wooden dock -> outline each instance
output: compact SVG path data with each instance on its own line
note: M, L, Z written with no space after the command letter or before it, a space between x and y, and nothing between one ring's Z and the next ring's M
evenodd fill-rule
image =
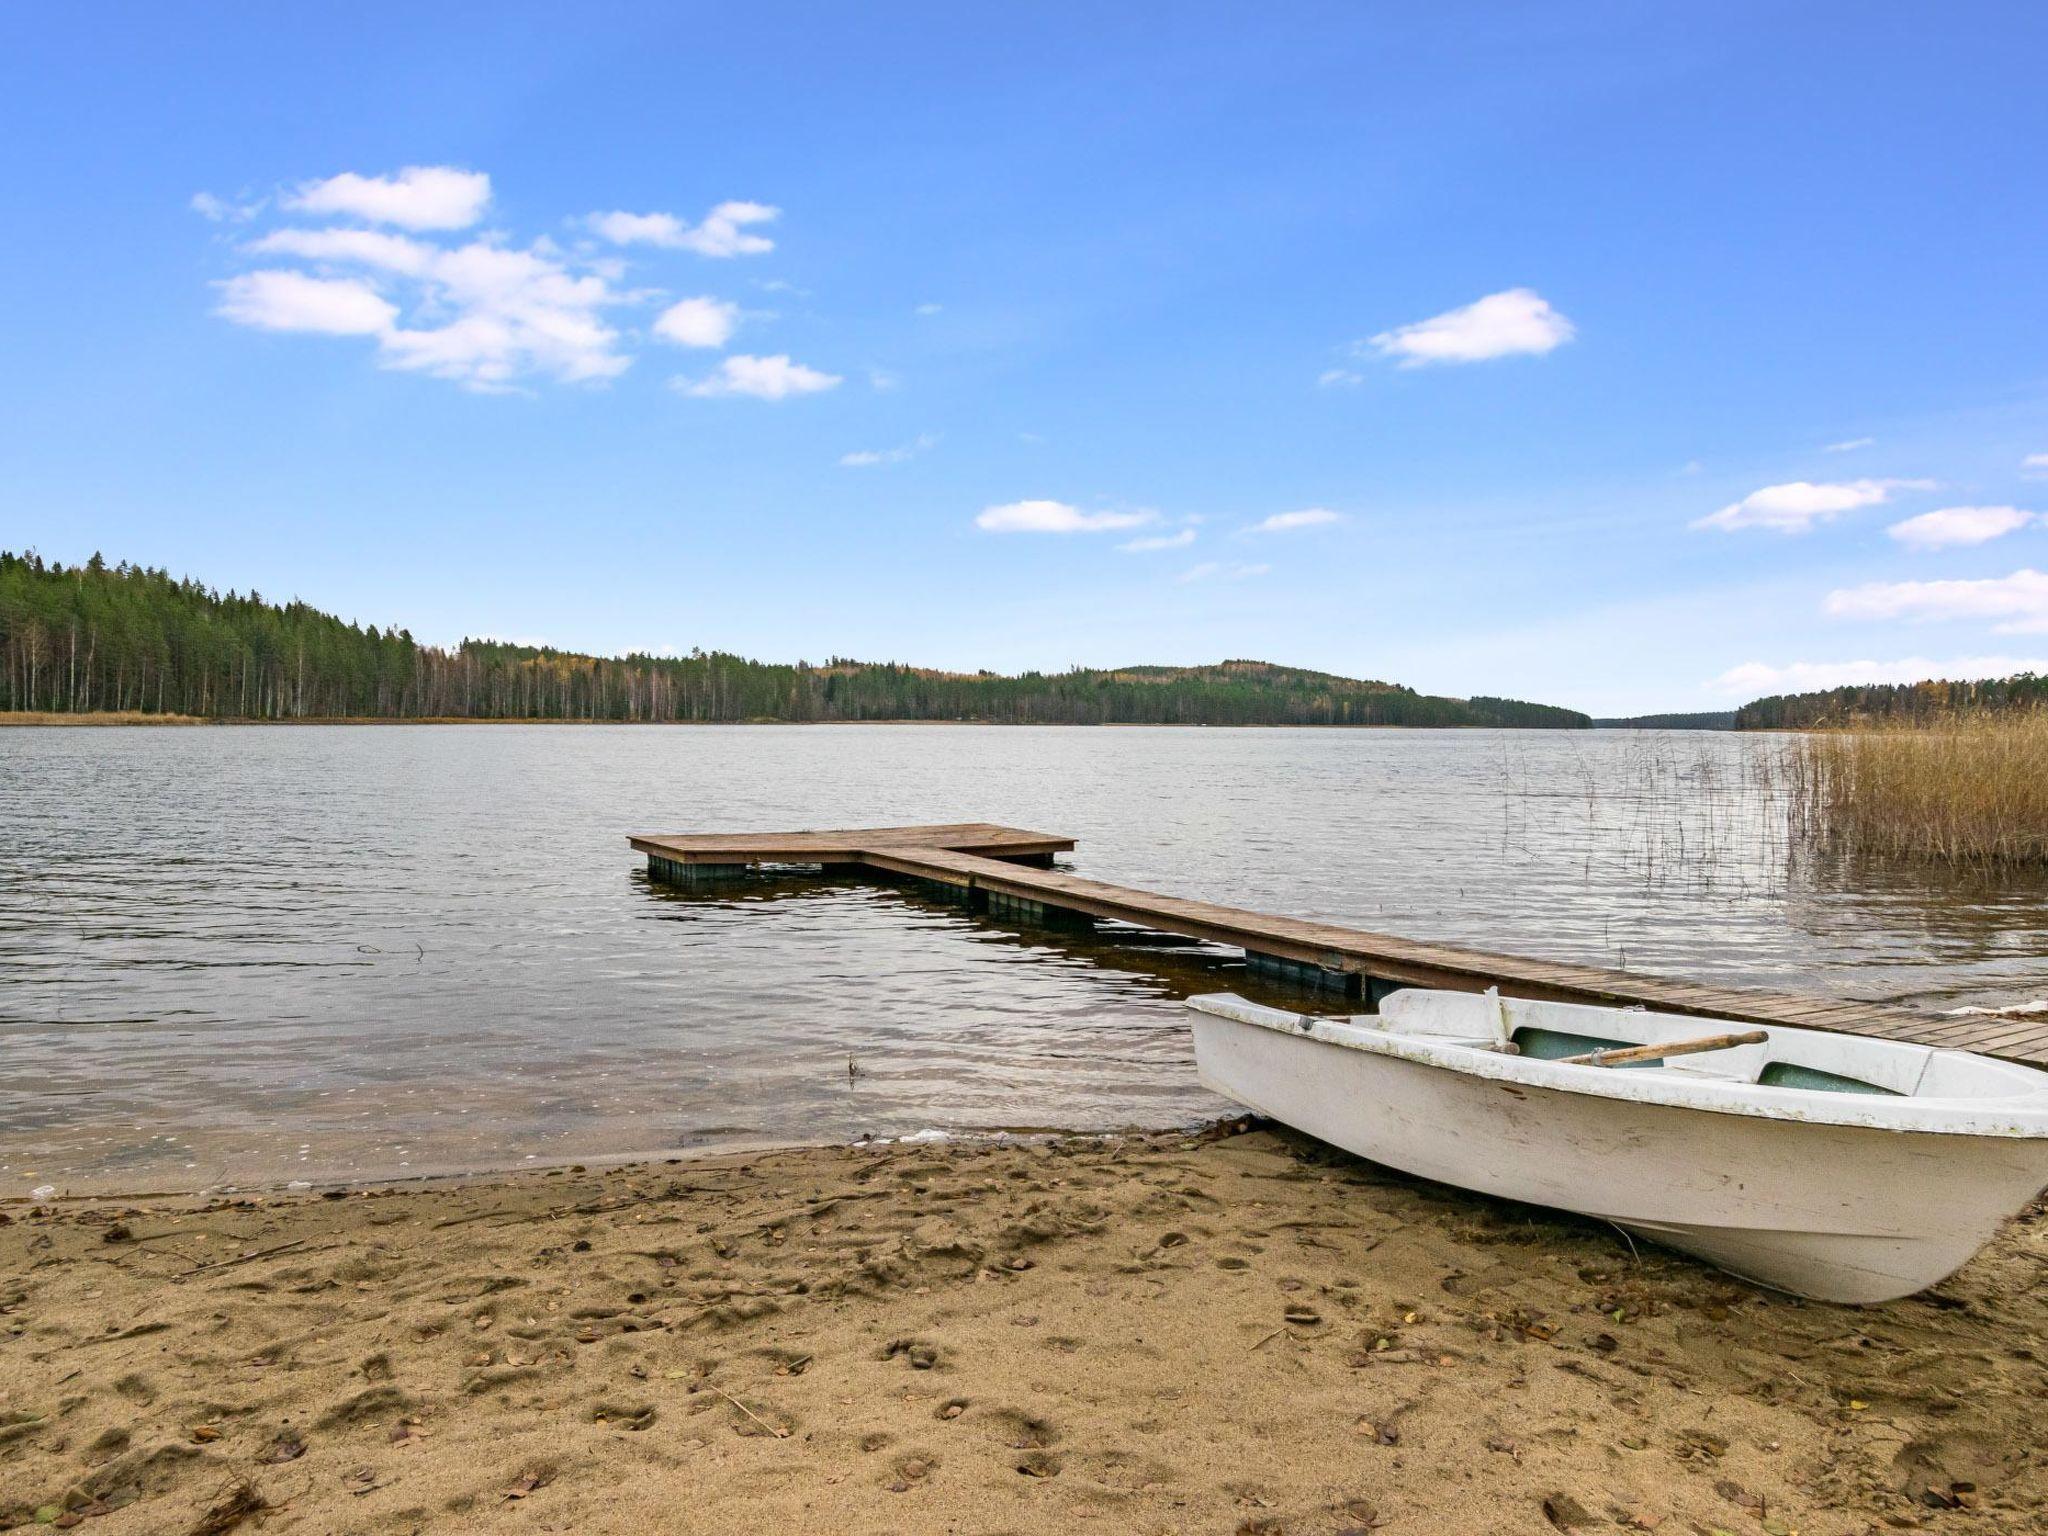
M1174 897L1086 879L1052 868L1055 855L1073 850L1073 838L979 823L964 824L772 833L636 835L629 845L648 856L650 878L687 887L715 885L763 865L810 865L920 882L997 918L1052 927L1107 920L1242 949L1255 974L1370 1004L1397 987L1413 985L1476 991L1495 986L1511 997L1649 1008L1656 1011L1843 1032L1973 1051L2048 1068L2048 1017L1950 1017L1874 1003L1716 986L1592 966L1483 952Z

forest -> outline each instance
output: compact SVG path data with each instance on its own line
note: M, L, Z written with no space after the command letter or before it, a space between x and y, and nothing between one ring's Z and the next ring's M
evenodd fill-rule
M73 566L0 551L0 711L65 714L130 713L226 720L412 719L697 722L925 720L1093 724L1590 727L1586 714L1494 697L1437 698L1400 686L1245 660L1185 668L1147 666L1008 675L940 671L888 662L767 663L718 652L607 658L473 638L451 649L417 642L407 629L351 623L297 601L280 603L98 556Z
M1597 728L1725 731L1735 729L1736 710L1721 710L1654 714L1626 717L1596 718L1594 723Z
M2031 711L2048 704L2048 677L2023 672L2007 678L1976 680L1932 680L1908 684L1845 686L1827 690L1766 697L1745 704L1736 712L1735 729L1787 729L1887 723L1924 724L1967 714Z

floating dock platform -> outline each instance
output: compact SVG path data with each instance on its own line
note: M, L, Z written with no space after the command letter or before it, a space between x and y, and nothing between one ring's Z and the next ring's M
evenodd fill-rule
M1493 987L1514 998L1623 1006L1760 1024L1836 1031L1976 1052L2048 1068L2048 1017L1944 1016L1881 1004L1724 987L1592 966L1483 952L1169 896L1087 879L1053 868L1055 857L1076 847L1073 839L987 823L773 833L635 835L628 843L648 857L650 878L688 888L712 887L762 865L814 865L839 873L866 872L920 883L1002 921L1057 927L1109 920L1243 950L1250 968L1265 979L1298 985L1332 997L1370 1003L1402 985L1480 991Z

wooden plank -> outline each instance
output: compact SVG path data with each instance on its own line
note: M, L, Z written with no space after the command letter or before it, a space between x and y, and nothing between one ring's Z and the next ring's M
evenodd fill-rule
M940 825L769 833L645 834L628 839L635 849L679 863L849 863L971 891L986 892L1334 971L1362 974L1390 982L1477 991L1493 985L1510 995L1545 1000L1649 1007L1664 1012L1834 1031L1973 1050L2048 1067L2048 1021L1961 1021L1877 1003L1725 987L1575 963L1489 953L1140 890L1010 861L1039 860L1073 849L1074 839L984 823Z
M1977 1027L1969 1037L1974 1043L1964 1048L1996 1054L2018 1051L2048 1054L2048 1026L2038 1019L2026 1021L1980 1017L1972 1021Z
M684 864L856 862L864 850L896 847L969 850L994 858L1034 858L1072 850L1074 839L981 823L908 827L809 830L797 832L637 834L627 838L633 849Z

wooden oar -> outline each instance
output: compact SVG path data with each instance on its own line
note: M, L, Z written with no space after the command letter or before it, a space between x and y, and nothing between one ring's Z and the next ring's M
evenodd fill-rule
M1564 1064L1579 1064L1606 1067L1719 1050L1739 1046L1766 1043L1769 1037L1766 1031L1756 1030L1740 1033L1721 1034L1679 1041L1603 1050L1555 1059Z

